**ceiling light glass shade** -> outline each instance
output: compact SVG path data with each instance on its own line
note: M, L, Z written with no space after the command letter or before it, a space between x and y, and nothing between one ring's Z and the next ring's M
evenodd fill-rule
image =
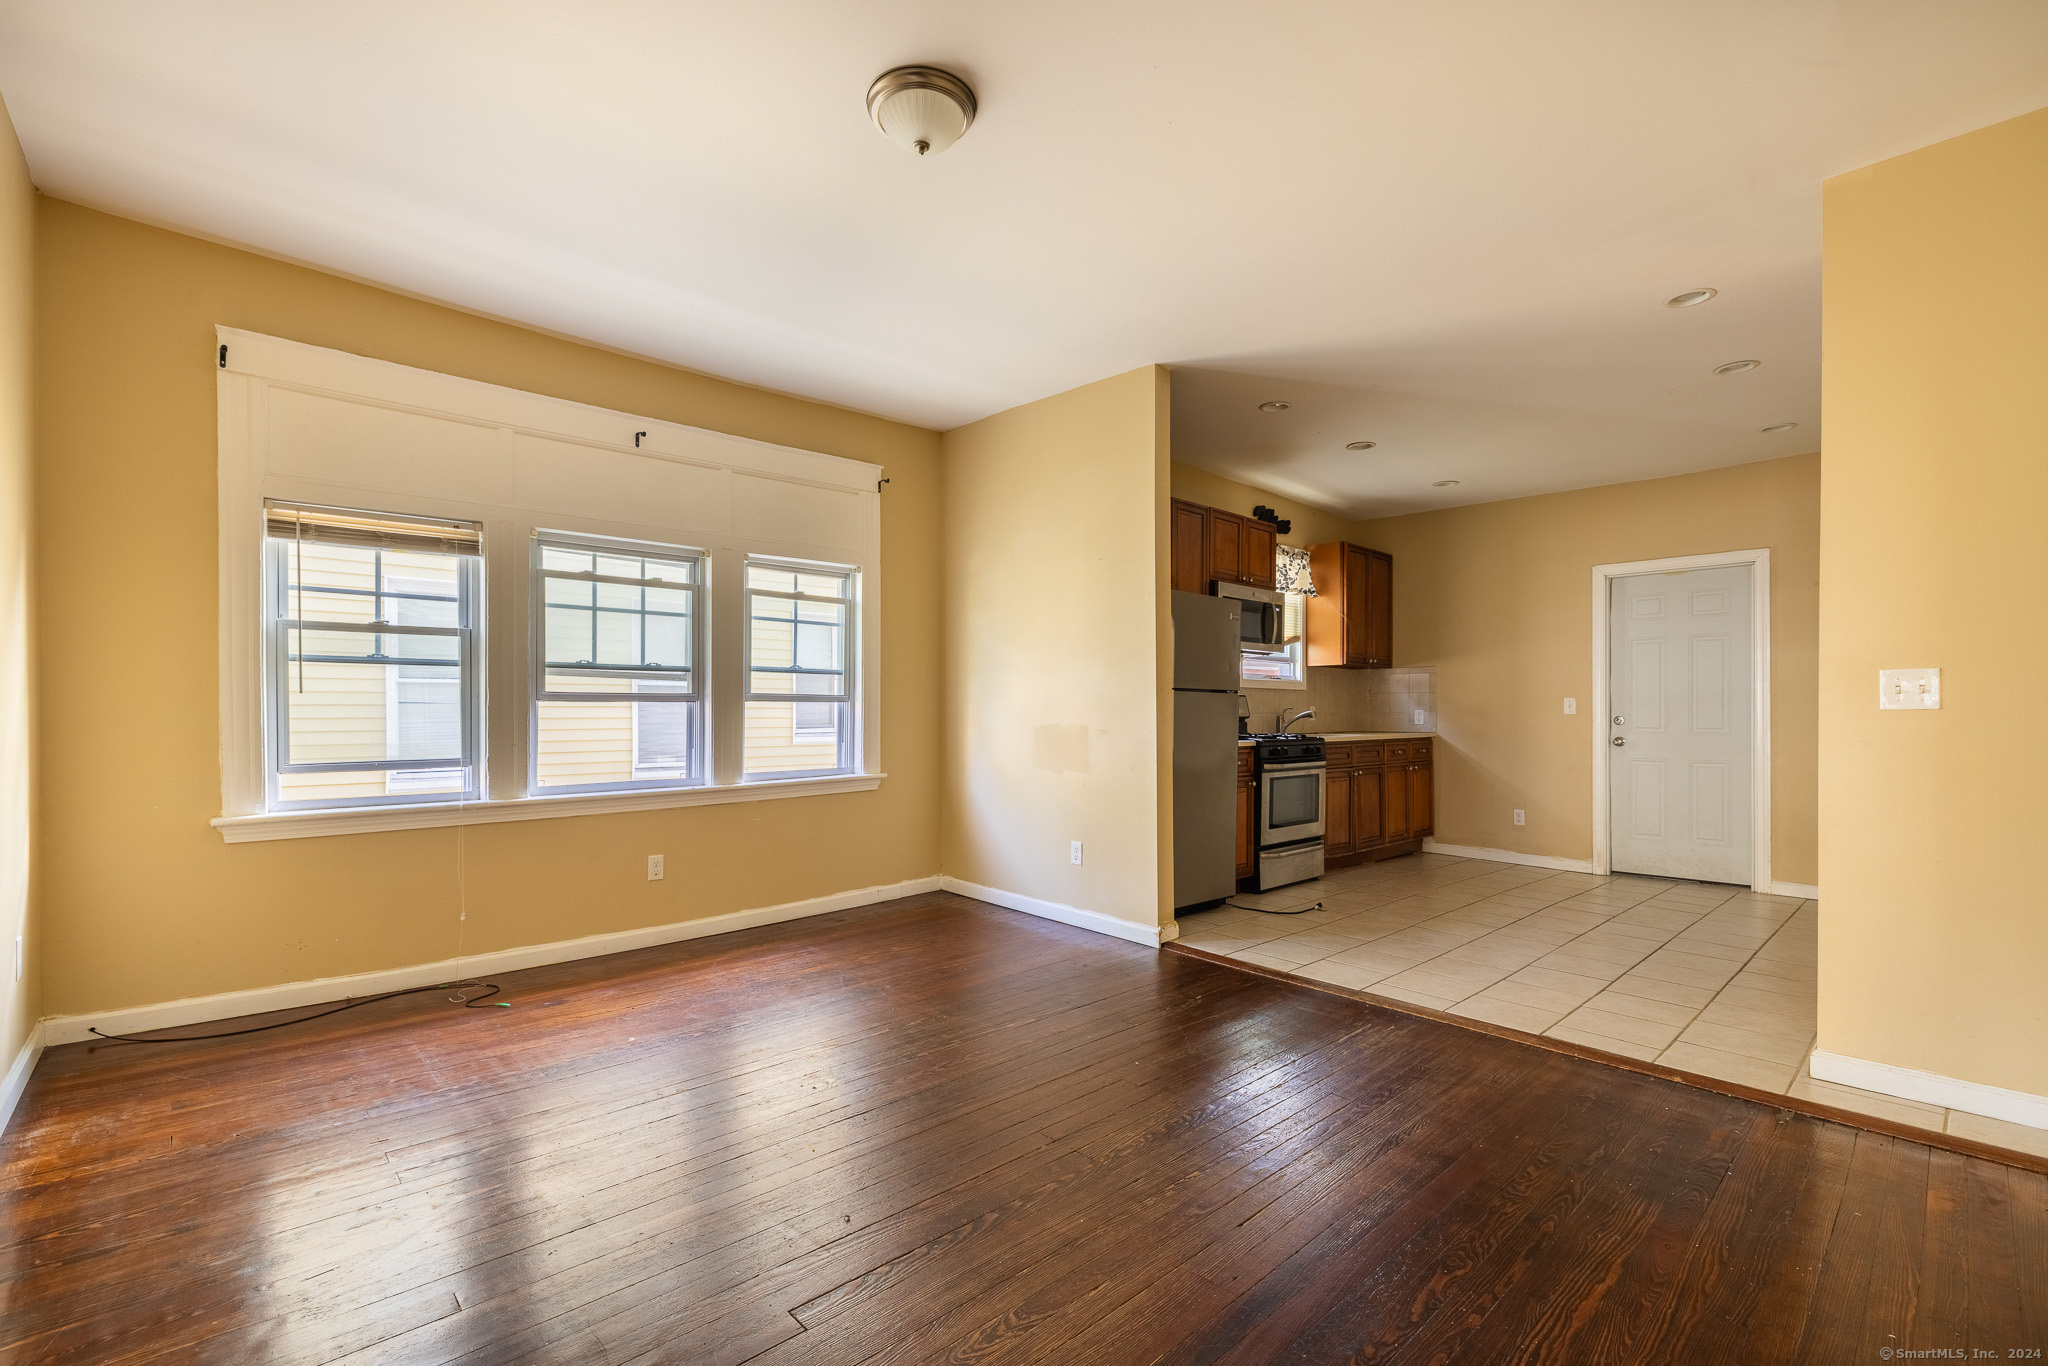
M1378 444L1370 439L1347 443L1345 450L1361 451L1373 448Z
M1726 363L1715 368L1713 373L1717 375L1727 375L1745 373L1760 368L1762 361L1754 359L1745 359Z
M1697 289L1689 290L1673 296L1665 301L1667 308L1682 308L1695 306L1714 298L1718 292L1715 288L1704 287Z
M960 138L975 119L976 101L971 89L955 75L933 67L904 66L886 72L871 85L866 102L871 119L892 141L921 157L944 151Z

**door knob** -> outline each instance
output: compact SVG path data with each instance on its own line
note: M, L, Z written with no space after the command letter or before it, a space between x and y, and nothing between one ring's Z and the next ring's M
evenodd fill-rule
M1612 745L1616 747L1625 747L1625 737L1617 736L1611 740Z

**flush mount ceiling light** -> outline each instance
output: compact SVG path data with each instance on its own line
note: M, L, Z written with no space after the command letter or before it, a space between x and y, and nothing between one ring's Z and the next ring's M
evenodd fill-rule
M1717 289L1702 287L1677 294L1664 301L1667 308L1686 308L1701 304L1715 297L1718 293Z
M1447 488L1459 486L1460 481L1455 479L1434 481L1433 487L1440 488Z
M871 120L894 142L920 156L942 152L962 136L974 120L978 103L970 87L958 77L934 66L908 65L886 71L873 82L865 100Z
M1758 430L1763 434L1776 434L1794 430L1800 425L1795 422L1784 422L1763 427Z
M1258 405L1259 410L1263 412L1281 412L1289 410L1292 405L1287 401L1274 400L1265 402Z
M1344 449L1354 451L1361 451L1374 448L1377 442L1369 440L1349 442Z
M1744 373L1755 370L1761 366L1762 361L1754 359L1746 359L1729 362L1716 367L1712 373L1719 375L1728 375Z

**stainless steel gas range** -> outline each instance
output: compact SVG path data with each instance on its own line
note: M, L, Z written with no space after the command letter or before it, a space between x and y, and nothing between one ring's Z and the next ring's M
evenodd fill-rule
M1324 869L1325 744L1319 737L1288 734L1254 735L1254 780L1256 791L1257 886L1262 891L1322 876Z

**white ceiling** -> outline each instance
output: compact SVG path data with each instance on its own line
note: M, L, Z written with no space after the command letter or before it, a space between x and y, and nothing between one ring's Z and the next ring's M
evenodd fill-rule
M1603 483L1812 450L1818 445L1819 182L1825 177L2048 104L2048 5L2038 0L1725 0L1718 4L1175 0L629 2L157 0L0 0L0 83L39 186L48 194L241 243L482 311L710 372L942 428L1152 361L1174 365L1176 456L1332 507L1375 513ZM945 64L981 96L976 126L942 157L912 159L867 123L861 98L876 73L909 60ZM1665 310L1664 297L1701 284L1724 292L1697 310ZM1766 363L1748 376L1713 378L1714 364L1750 356Z

